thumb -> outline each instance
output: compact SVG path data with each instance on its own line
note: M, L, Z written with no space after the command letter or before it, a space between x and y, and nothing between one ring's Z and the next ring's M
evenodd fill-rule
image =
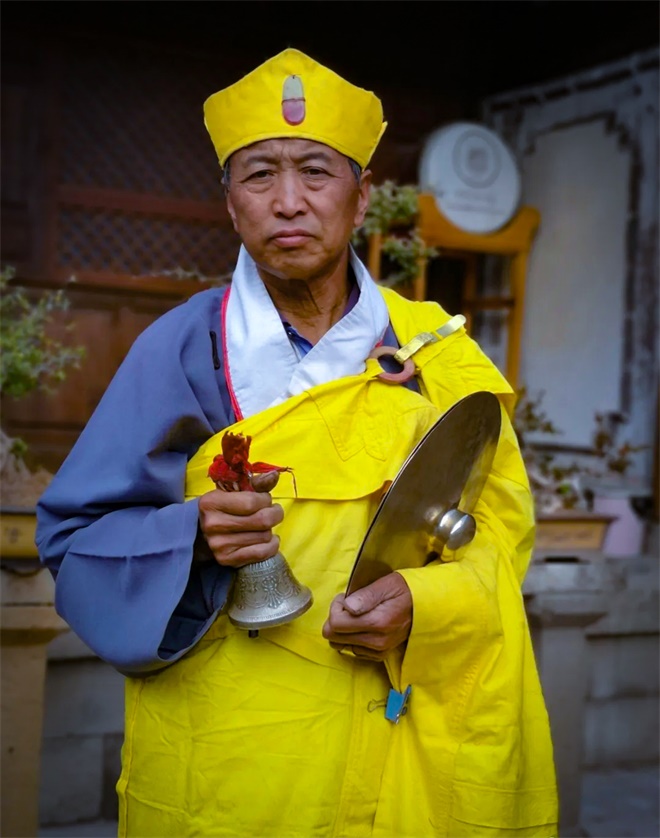
M349 611L354 616L359 616L372 610L385 601L393 599L409 592L407 584L401 575L395 572L390 572L368 585L356 591L346 598L343 604L345 610Z
M250 483L255 492L267 493L273 490L279 481L279 473L275 470L264 472L265 473L252 473L250 477Z
M374 583L353 593L346 598L343 603L343 607L354 616L359 616L372 610L384 599L379 588Z

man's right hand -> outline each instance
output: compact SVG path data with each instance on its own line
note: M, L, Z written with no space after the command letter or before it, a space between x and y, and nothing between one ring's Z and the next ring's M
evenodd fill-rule
M199 500L199 517L200 529L219 565L237 568L250 563L262 561L275 555L279 548L279 538L271 529L283 520L283 508L278 504L273 504L270 493L244 491L228 492L216 489L201 496Z

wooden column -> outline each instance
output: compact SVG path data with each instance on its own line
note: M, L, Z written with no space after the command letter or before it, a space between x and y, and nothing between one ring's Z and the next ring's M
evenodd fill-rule
M2 798L0 813L0 834L13 838L36 838L39 824L39 787L47 645L55 637L68 629L67 624L56 614L53 604L54 585L49 572L40 566L34 544L35 519L34 512L0 510L1 537L0 550L2 607L0 612L1 704L2 756L1 760Z
M509 310L508 317L507 356L507 379L513 388L517 389L519 384L522 332L523 328L527 262L528 250L522 250L511 257L510 272L511 296L515 302Z
M420 194L418 198L418 228L419 234L427 246L438 248L443 256L459 256L466 260L466 278L464 298L468 333L472 329L474 313L480 310L507 310L507 361L505 375L514 390L519 386L520 352L524 313L527 259L532 243L540 222L540 213L533 207L523 206L509 223L500 230L489 234L474 234L460 230L445 218L438 208L433 194ZM476 258L478 254L503 256L509 259L510 279L510 291L502 296L490 297L479 297L476 293Z
M382 235L379 233L373 233L368 240L368 269L370 274L374 280L380 280L381 264L380 266L382 243Z

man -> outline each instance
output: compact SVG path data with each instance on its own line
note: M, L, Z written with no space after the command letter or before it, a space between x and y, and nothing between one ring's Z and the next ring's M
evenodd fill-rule
M287 49L205 102L205 122L224 171L227 205L242 244L230 289L202 291L158 320L138 338L79 440L39 504L37 541L42 559L55 575L57 610L98 654L126 675L126 732L120 781L120 835L141 836L456 836L556 834L556 795L548 720L536 672L520 587L530 556L534 530L531 495L510 420L512 389L459 324L434 303L412 303L374 283L350 246L351 233L365 219L371 175L366 167L385 127L379 100L296 50ZM345 598L348 578L379 499L415 445L449 407L471 392L491 390L501 399L503 428L491 475L475 513L478 534L453 559L389 574ZM235 569L274 556L279 543L296 577L313 591L314 605L294 621L250 635L227 619L226 606ZM226 431L252 439L250 458L290 468L271 493L217 490L207 474ZM378 344L401 346L423 331L435 331L439 338L413 355L416 377L404 385L384 380L379 362L369 357ZM386 704L390 695L409 698L407 714L393 717Z

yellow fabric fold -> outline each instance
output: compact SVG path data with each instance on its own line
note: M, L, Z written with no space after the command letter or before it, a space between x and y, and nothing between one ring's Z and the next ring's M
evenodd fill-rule
M338 501L364 497L377 491L384 482L393 478L413 447L441 416L441 412L425 398L405 388L395 387L378 379L381 369L377 361L369 360L364 374L324 384L235 424L227 430L253 437L250 459L292 468L296 486L290 475L283 474L273 494L275 498L322 499ZM186 483L186 499L214 489L207 470L215 455L220 454L224 430L207 441L189 462Z
M272 493L286 513L278 529L283 553L297 578L314 592L313 608L289 625L263 631L253 639L221 616L194 648L174 665L147 679L127 679L127 733L120 790L122 836L217 836L285 838L393 838L515 835L548 838L557 834L557 803L549 725L531 646L520 586L531 552L534 522L528 482L508 415L513 390L462 329L415 354L422 395L378 379L379 363L370 360L364 374L323 385L234 425L230 430L253 436L251 458L294 468L298 493L285 473ZM413 598L413 626L407 645L393 654L387 666L335 653L320 634L333 596L343 591L386 482L394 477L415 445L445 411L470 392L494 391L502 402L503 426L493 470L476 510L477 536L448 563L401 571ZM403 344L419 332L436 329L450 317L435 303L412 304L393 292L383 291L398 340ZM214 488L205 472L220 447L222 432L206 443L190 462L185 493L190 498ZM384 718L384 705L392 682L398 690L412 685L409 710L396 726Z

